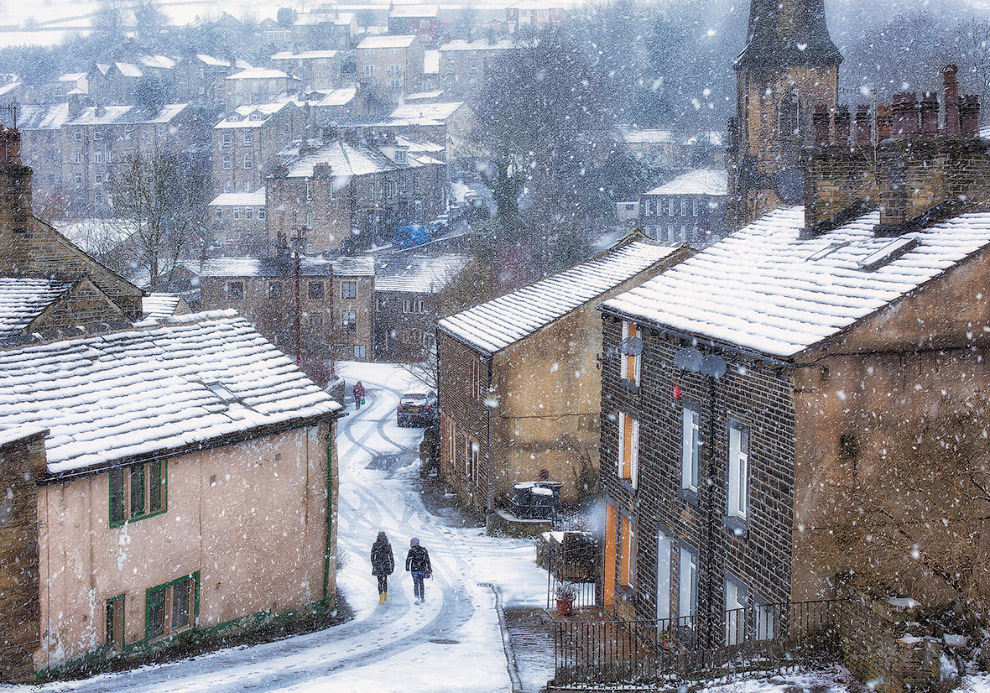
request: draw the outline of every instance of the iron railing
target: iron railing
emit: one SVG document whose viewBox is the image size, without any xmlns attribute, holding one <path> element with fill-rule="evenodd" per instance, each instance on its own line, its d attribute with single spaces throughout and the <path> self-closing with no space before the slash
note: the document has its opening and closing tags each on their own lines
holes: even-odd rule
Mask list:
<svg viewBox="0 0 990 693">
<path fill-rule="evenodd" d="M 743 672 L 771 670 L 782 666 L 835 660 L 839 655 L 838 624 L 842 615 L 841 601 L 824 601 L 755 605 L 722 613 L 668 619 L 594 622 L 564 621 L 555 623 L 555 685 L 579 683 L 603 683 L 666 684 L 694 678 L 735 675 Z"/>
<path fill-rule="evenodd" d="M 551 541 L 547 546 L 546 565 L 548 577 L 547 588 L 547 609 L 555 608 L 558 587 L 563 584 L 568 584 L 574 589 L 575 595 L 572 606 L 578 608 L 596 605 L 596 587 L 598 544 L 588 532 L 562 532 L 563 541 Z"/>
</svg>

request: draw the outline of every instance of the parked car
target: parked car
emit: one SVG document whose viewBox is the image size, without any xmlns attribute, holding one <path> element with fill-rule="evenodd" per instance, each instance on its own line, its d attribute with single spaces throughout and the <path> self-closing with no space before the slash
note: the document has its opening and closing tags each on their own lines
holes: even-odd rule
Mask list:
<svg viewBox="0 0 990 693">
<path fill-rule="evenodd" d="M 426 243 L 431 240 L 427 227 L 420 225 L 409 225 L 398 227 L 395 232 L 393 242 L 393 247 L 406 248 Z"/>
<path fill-rule="evenodd" d="M 429 426 L 437 418 L 437 394 L 434 390 L 412 391 L 403 394 L 397 408 L 397 423 L 399 427 L 406 427 L 415 426 L 422 427 Z"/>
</svg>

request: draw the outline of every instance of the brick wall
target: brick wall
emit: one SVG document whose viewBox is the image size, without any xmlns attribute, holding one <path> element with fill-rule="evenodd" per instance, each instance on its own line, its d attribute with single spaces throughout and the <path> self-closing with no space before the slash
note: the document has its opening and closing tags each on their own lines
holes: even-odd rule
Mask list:
<svg viewBox="0 0 990 693">
<path fill-rule="evenodd" d="M 40 628 L 37 493 L 34 477 L 36 470 L 45 468 L 44 434 L 38 434 L 0 446 L 0 488 L 5 489 L 5 497 L 0 497 L 0 622 L 3 626 L 0 636 L 0 681 L 24 681 L 34 673 L 33 656 L 40 644 Z"/>
<path fill-rule="evenodd" d="M 43 333 L 81 326 L 91 326 L 103 323 L 111 325 L 127 322 L 127 315 L 115 305 L 107 301 L 106 296 L 92 285 L 88 280 L 84 280 L 71 289 L 69 294 L 51 306 L 41 315 L 33 321 L 26 331 Z"/>
<path fill-rule="evenodd" d="M 620 365 L 615 348 L 621 337 L 621 322 L 606 316 L 604 324 L 604 351 L 601 455 L 603 494 L 636 523 L 635 589 L 625 594 L 638 618 L 656 618 L 657 538 L 659 529 L 674 538 L 672 562 L 672 613 L 677 611 L 678 542 L 685 541 L 699 552 L 699 612 L 722 612 L 725 573 L 730 573 L 745 584 L 751 595 L 771 603 L 789 601 L 790 592 L 794 435 L 793 383 L 790 373 L 770 364 L 699 346 L 703 354 L 717 353 L 729 364 L 725 375 L 717 381 L 673 367 L 674 354 L 690 343 L 646 328 L 639 390 L 620 382 Z M 745 534 L 737 537 L 723 522 L 727 509 L 728 427 L 729 419 L 749 427 L 749 510 Z M 680 488 L 683 404 L 692 403 L 701 413 L 700 487 L 697 496 L 687 498 Z M 637 491 L 617 477 L 618 412 L 624 412 L 640 420 L 639 483 Z M 681 401 L 673 399 L 674 385 L 681 387 Z M 708 473 L 711 450 L 711 486 L 704 485 Z"/>
</svg>

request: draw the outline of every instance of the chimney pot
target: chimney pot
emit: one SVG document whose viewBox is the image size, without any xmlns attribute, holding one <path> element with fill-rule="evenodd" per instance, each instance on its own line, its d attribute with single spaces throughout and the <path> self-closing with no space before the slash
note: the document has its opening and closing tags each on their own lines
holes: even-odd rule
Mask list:
<svg viewBox="0 0 990 693">
<path fill-rule="evenodd" d="M 980 109 L 979 97 L 975 95 L 967 95 L 962 97 L 959 108 L 960 118 L 960 132 L 963 137 L 976 137 L 979 131 Z"/>
<path fill-rule="evenodd" d="M 921 134 L 924 136 L 936 136 L 938 133 L 938 122 L 939 110 L 937 96 L 934 92 L 925 92 L 920 103 L 920 120 Z"/>
<path fill-rule="evenodd" d="M 903 92 L 893 95 L 893 134 L 895 138 L 902 139 L 918 135 L 918 111 L 915 93 Z"/>
<path fill-rule="evenodd" d="M 815 134 L 815 144 L 819 146 L 828 145 L 830 140 L 829 134 L 830 124 L 830 120 L 829 113 L 823 105 L 818 105 L 812 116 L 813 127 Z"/>
<path fill-rule="evenodd" d="M 956 65 L 949 64 L 943 69 L 944 85 L 943 98 L 945 106 L 945 133 L 949 136 L 959 136 L 960 132 L 960 107 L 957 78 L 958 69 Z"/>
<path fill-rule="evenodd" d="M 877 107 L 877 135 L 879 141 L 891 138 L 893 124 L 892 107 L 887 105 L 881 105 Z"/>
<path fill-rule="evenodd" d="M 851 132 L 851 116 L 848 106 L 838 106 L 835 113 L 835 142 L 840 145 L 849 143 Z"/>
<path fill-rule="evenodd" d="M 871 142 L 871 123 L 869 106 L 865 105 L 859 105 L 855 115 L 855 135 L 857 144 L 862 145 L 869 145 Z"/>
</svg>

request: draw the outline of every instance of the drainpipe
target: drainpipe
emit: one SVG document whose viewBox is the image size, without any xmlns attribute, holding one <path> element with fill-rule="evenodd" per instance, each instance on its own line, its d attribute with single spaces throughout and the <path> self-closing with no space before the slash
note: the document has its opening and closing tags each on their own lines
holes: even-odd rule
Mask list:
<svg viewBox="0 0 990 693">
<path fill-rule="evenodd" d="M 332 485 L 333 479 L 332 474 L 334 430 L 336 426 L 336 420 L 331 420 L 330 429 L 326 438 L 326 455 L 327 469 L 326 486 L 327 500 L 326 535 L 323 592 L 323 604 L 328 607 L 330 603 L 329 585 L 330 579 L 330 563 L 332 559 L 333 502 Z"/>
<path fill-rule="evenodd" d="M 493 450 L 492 413 L 494 408 L 485 403 L 486 415 L 488 458 L 487 492 L 485 513 L 486 525 L 486 532 L 490 534 L 493 528 L 494 522 L 493 518 L 495 499 L 495 470 Z M 487 391 L 492 391 L 493 357 L 488 359 Z"/>
<path fill-rule="evenodd" d="M 715 522 L 716 517 L 715 500 L 715 457 L 714 453 L 716 429 L 715 422 L 715 378 L 708 376 L 709 422 L 709 438 L 707 446 L 707 476 L 706 481 L 707 487 L 707 536 L 706 540 L 707 562 L 706 596 L 707 612 L 710 616 L 714 614 L 713 607 L 713 599 L 715 584 L 714 564 Z M 716 646 L 713 619 L 709 617 L 705 637 L 709 648 Z"/>
</svg>

